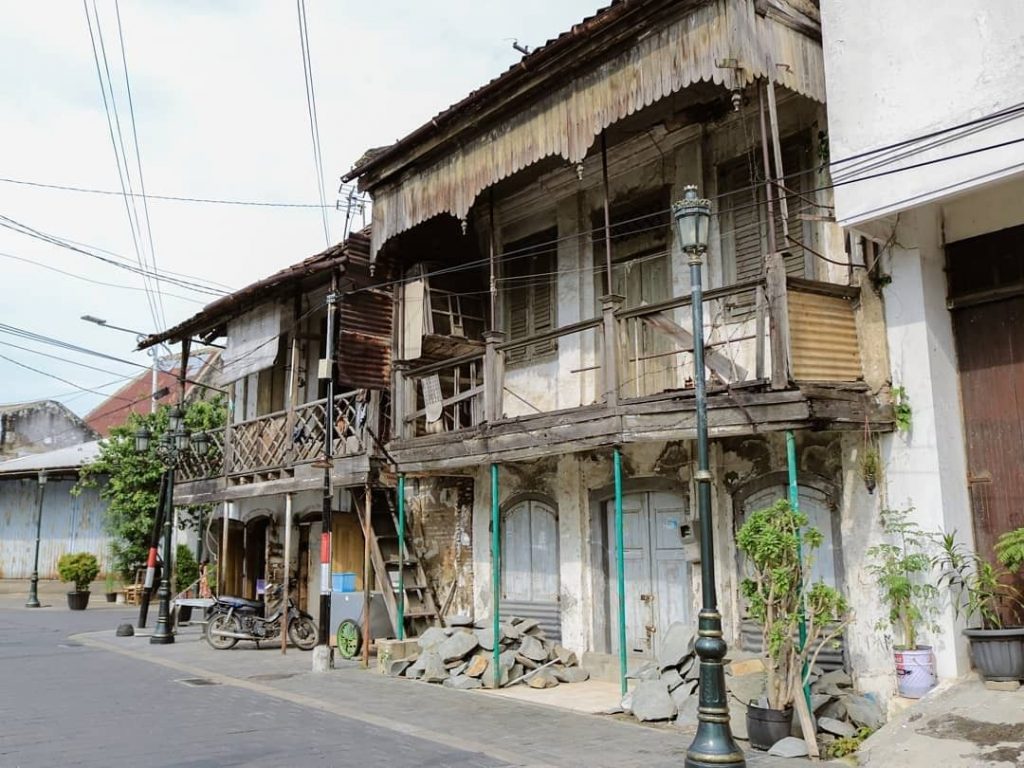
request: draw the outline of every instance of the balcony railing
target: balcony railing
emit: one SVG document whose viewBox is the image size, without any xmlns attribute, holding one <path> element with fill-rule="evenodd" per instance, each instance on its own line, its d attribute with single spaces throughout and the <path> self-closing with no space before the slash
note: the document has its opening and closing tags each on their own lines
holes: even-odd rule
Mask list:
<svg viewBox="0 0 1024 768">
<path fill-rule="evenodd" d="M 265 472 L 313 462 L 324 455 L 325 432 L 327 420 L 327 399 L 325 398 L 210 431 L 211 448 L 205 457 L 189 455 L 179 469 L 179 480 L 185 482 L 227 475 L 231 476 Z M 381 419 L 379 393 L 360 390 L 335 395 L 332 451 L 335 458 L 363 453 L 372 442 L 371 431 L 381 440 L 380 426 L 386 423 Z"/>
<path fill-rule="evenodd" d="M 765 277 L 704 291 L 703 308 L 706 371 L 697 373 L 693 365 L 692 297 L 688 294 L 655 304 L 624 308 L 622 297 L 604 296 L 602 315 L 526 338 L 506 342 L 500 332 L 487 334 L 485 352 L 446 359 L 415 368 L 396 363 L 396 438 L 405 439 L 463 430 L 491 422 L 602 404 L 608 407 L 693 388 L 696 375 L 705 375 L 710 388 L 760 383 L 775 390 L 784 389 L 796 382 L 854 382 L 861 378 L 858 332 L 854 308 L 855 288 L 786 277 L 781 257 L 770 258 Z M 514 350 L 548 344 L 557 341 L 557 354 L 506 366 L 505 355 Z"/>
</svg>

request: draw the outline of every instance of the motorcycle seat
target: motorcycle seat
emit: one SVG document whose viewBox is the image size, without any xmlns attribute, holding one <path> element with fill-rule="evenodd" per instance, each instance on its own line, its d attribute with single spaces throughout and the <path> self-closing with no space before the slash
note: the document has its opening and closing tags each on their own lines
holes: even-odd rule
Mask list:
<svg viewBox="0 0 1024 768">
<path fill-rule="evenodd" d="M 223 596 L 217 598 L 217 602 L 226 605 L 237 608 L 249 608 L 259 610 L 263 609 L 264 605 L 263 601 L 249 600 L 244 598 L 232 596 Z"/>
</svg>

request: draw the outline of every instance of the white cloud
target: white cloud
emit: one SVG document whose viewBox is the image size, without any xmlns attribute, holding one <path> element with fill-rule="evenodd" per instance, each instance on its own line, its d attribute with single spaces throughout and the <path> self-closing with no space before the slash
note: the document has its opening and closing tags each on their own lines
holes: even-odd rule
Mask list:
<svg viewBox="0 0 1024 768">
<path fill-rule="evenodd" d="M 121 10 L 147 192 L 162 194 L 310 202 L 317 200 L 295 8 L 291 2 L 122 2 Z M 376 3 L 308 1 L 308 16 L 328 201 L 333 204 L 338 177 L 369 147 L 393 142 L 519 60 L 507 37 L 535 47 L 593 12 L 595 6 L 578 0 L 504 2 L 384 0 Z M 108 189 L 119 188 L 82 5 L 76 2 L 21 3 L 8 0 L 0 35 L 0 176 Z M 149 201 L 152 229 L 159 266 L 239 287 L 322 249 L 324 240 L 318 211 L 248 208 Z M 95 286 L 1 257 L 0 321 L 147 363 L 146 356 L 132 353 L 131 337 L 83 323 L 79 315 L 94 314 L 118 324 L 150 331 L 154 325 L 143 293 Z M 135 257 L 122 199 L 39 189 L 0 183 L 0 213 L 40 229 Z M 0 252 L 38 260 L 103 281 L 141 285 L 140 278 L 79 255 L 0 229 Z M 0 402 L 27 400 L 72 390 L 0 359 Z M 129 128 L 113 2 L 97 1 L 126 141 Z M 96 386 L 115 377 L 0 346 L 1 353 L 85 386 Z M 166 320 L 172 325 L 198 310 L 198 305 L 165 296 Z M 63 398 L 82 413 L 100 398 L 90 395 Z M 75 357 L 124 375 L 134 372 L 129 366 Z M 340 236 L 344 214 L 330 211 L 334 237 Z"/>
</svg>

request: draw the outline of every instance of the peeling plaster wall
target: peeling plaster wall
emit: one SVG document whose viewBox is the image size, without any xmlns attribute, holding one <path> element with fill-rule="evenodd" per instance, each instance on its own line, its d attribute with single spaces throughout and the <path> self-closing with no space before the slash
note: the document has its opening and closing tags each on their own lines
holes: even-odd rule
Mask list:
<svg viewBox="0 0 1024 768">
<path fill-rule="evenodd" d="M 434 588 L 440 610 L 455 590 L 445 614 L 469 613 L 472 609 L 473 589 L 473 541 L 472 518 L 473 481 L 468 478 L 454 477 L 410 478 L 406 484 L 408 525 L 412 540 L 411 545 L 420 558 L 429 582 Z"/>
</svg>

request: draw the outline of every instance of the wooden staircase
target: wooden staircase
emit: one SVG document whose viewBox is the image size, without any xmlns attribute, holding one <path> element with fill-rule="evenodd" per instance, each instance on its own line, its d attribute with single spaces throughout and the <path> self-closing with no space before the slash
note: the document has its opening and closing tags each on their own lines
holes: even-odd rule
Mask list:
<svg viewBox="0 0 1024 768">
<path fill-rule="evenodd" d="M 398 522 L 392 489 L 373 489 L 369 530 L 370 555 L 376 589 L 382 593 L 392 625 L 397 637 L 399 596 L 399 551 Z M 417 636 L 428 627 L 442 624 L 433 587 L 429 584 L 417 550 L 412 538 L 407 517 L 406 524 L 404 568 L 404 620 L 406 637 Z M 361 520 L 365 518 L 366 499 L 355 501 Z"/>
</svg>

